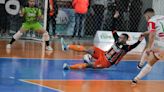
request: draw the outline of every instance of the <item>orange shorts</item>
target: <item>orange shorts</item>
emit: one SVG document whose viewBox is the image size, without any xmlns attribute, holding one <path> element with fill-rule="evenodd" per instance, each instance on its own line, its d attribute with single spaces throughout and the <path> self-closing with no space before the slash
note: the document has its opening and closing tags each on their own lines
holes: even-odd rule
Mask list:
<svg viewBox="0 0 164 92">
<path fill-rule="evenodd" d="M 94 68 L 108 68 L 112 65 L 111 64 L 108 60 L 105 55 L 105 52 L 102 50 L 96 47 L 94 47 L 93 50 L 94 50 L 94 54 L 91 56 L 96 59 L 94 66 Z"/>
</svg>

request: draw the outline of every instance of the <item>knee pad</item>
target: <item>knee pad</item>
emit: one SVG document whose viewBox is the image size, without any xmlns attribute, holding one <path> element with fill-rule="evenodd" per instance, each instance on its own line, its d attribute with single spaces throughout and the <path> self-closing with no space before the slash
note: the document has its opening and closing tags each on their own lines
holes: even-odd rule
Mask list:
<svg viewBox="0 0 164 92">
<path fill-rule="evenodd" d="M 48 32 L 44 32 L 46 33 L 43 33 L 43 41 L 49 41 L 50 39 Z"/>
<path fill-rule="evenodd" d="M 83 57 L 84 64 L 85 63 L 89 64 L 92 63 L 92 56 L 89 54 L 85 54 Z"/>
<path fill-rule="evenodd" d="M 16 34 L 15 33 L 13 37 L 16 41 L 17 40 L 23 35 L 23 32 L 22 34 L 19 30 Z"/>
</svg>

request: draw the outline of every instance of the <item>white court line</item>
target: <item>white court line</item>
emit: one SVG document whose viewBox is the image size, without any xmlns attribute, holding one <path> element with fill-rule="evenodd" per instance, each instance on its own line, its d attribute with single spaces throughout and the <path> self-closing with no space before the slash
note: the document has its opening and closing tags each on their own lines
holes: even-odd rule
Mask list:
<svg viewBox="0 0 164 92">
<path fill-rule="evenodd" d="M 19 81 L 24 82 L 30 84 L 36 85 L 39 86 L 50 89 L 56 91 L 63 92 L 65 91 L 61 91 L 63 90 L 53 88 L 39 84 L 27 81 L 23 79 L 19 79 Z"/>
</svg>

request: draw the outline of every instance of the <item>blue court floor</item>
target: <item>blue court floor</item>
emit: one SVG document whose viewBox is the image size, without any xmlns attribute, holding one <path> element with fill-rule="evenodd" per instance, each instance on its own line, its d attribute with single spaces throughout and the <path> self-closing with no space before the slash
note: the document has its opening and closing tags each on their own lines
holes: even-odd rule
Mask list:
<svg viewBox="0 0 164 92">
<path fill-rule="evenodd" d="M 31 84 L 21 81 L 22 80 L 129 80 L 129 81 L 135 76 L 136 76 L 139 71 L 136 67 L 137 63 L 137 61 L 124 61 L 120 62 L 117 66 L 112 66 L 111 68 L 107 69 L 98 70 L 93 69 L 79 70 L 63 70 L 62 67 L 63 63 L 73 64 L 82 62 L 82 60 L 58 60 L 38 59 L 26 59 L 8 58 L 0 58 L 0 92 L 57 92 L 60 90 L 56 90 L 49 88 Z M 142 79 L 145 80 L 164 80 L 164 62 L 158 62 L 153 68 L 150 74 Z"/>
</svg>

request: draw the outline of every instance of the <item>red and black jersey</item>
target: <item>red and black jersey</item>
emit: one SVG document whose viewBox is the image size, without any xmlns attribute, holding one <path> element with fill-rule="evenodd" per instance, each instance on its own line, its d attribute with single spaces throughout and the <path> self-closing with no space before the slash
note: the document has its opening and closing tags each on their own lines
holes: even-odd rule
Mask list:
<svg viewBox="0 0 164 92">
<path fill-rule="evenodd" d="M 127 55 L 125 54 L 139 45 L 141 41 L 138 41 L 132 45 L 125 44 L 119 43 L 118 38 L 119 40 L 119 37 L 117 33 L 114 25 L 115 25 L 116 18 L 115 20 L 114 18 L 114 20 L 113 23 L 114 21 L 113 25 L 113 29 L 112 33 L 115 41 L 111 48 L 111 49 L 106 52 L 106 55 L 108 59 L 111 63 L 112 64 L 118 64 L 119 62 L 123 57 L 123 56 Z"/>
</svg>

